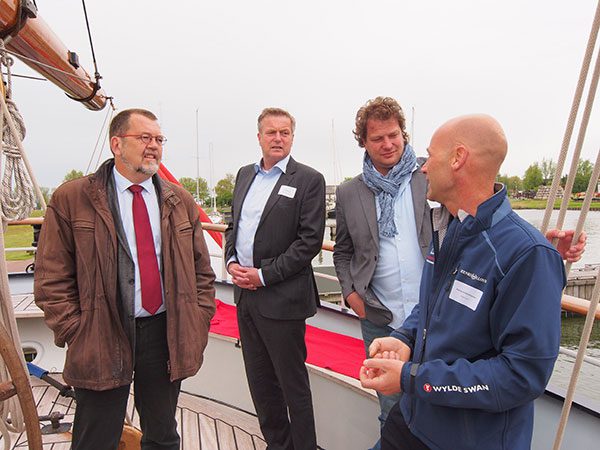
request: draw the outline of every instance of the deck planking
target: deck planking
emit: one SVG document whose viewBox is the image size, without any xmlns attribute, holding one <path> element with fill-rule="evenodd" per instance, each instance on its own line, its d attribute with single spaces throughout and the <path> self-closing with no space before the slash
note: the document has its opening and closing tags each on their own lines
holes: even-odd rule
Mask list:
<svg viewBox="0 0 600 450">
<path fill-rule="evenodd" d="M 255 416 L 233 407 L 185 392 L 181 392 L 177 410 L 178 431 L 181 437 L 181 450 L 266 450 L 266 444 L 263 439 Z M 65 418 L 60 422 L 73 423 L 75 403 L 72 399 L 60 397 L 58 391 L 40 379 L 31 378 L 32 389 L 39 415 L 47 415 L 55 411 L 65 414 Z M 70 450 L 71 433 L 61 433 L 42 436 L 43 450 Z M 26 433 L 10 433 L 12 444 L 11 449 L 20 450 L 28 448 Z M 131 392 L 127 408 L 127 412 L 134 426 L 139 427 L 139 417 L 135 410 L 133 396 Z M 4 447 L 4 438 L 0 436 L 0 448 Z M 52 376 L 62 381 L 59 374 Z"/>
<path fill-rule="evenodd" d="M 31 294 L 18 294 L 12 295 L 13 310 L 17 319 L 24 318 L 43 317 L 43 311 L 39 308 L 37 306 L 34 301 L 34 295 L 30 293 Z"/>
</svg>

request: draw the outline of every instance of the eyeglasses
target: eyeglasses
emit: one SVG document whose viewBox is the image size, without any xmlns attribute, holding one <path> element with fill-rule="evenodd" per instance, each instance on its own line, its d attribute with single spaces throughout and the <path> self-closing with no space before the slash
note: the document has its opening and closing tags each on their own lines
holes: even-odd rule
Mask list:
<svg viewBox="0 0 600 450">
<path fill-rule="evenodd" d="M 150 145 L 153 139 L 154 140 L 155 140 L 158 145 L 162 146 L 167 142 L 167 138 L 166 137 L 161 135 L 153 136 L 149 134 L 145 134 L 137 135 L 130 134 L 126 135 L 118 135 L 117 137 L 123 138 L 128 137 L 133 137 L 140 140 L 146 145 Z"/>
</svg>

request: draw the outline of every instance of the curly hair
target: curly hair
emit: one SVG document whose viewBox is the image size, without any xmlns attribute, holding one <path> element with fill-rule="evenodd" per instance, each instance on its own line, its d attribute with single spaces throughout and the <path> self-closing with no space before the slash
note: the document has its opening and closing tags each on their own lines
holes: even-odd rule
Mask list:
<svg viewBox="0 0 600 450">
<path fill-rule="evenodd" d="M 295 128 L 295 118 L 287 111 L 280 108 L 270 107 L 264 109 L 259 116 L 257 121 L 258 129 L 259 133 L 261 129 L 261 123 L 264 118 L 268 116 L 283 116 L 289 118 L 291 123 L 291 130 L 293 135 Z"/>
<path fill-rule="evenodd" d="M 409 135 L 406 130 L 406 120 L 402 108 L 396 100 L 390 97 L 380 97 L 368 101 L 360 108 L 356 114 L 354 136 L 358 143 L 360 148 L 364 148 L 367 135 L 367 123 L 369 119 L 384 121 L 395 118 L 398 122 L 405 142 L 409 143 Z"/>
</svg>

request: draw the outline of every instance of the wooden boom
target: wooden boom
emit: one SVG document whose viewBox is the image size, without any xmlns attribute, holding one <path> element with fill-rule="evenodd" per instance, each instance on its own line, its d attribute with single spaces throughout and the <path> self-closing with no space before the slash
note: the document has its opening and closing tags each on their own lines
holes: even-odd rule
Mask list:
<svg viewBox="0 0 600 450">
<path fill-rule="evenodd" d="M 40 17 L 29 17 L 22 20 L 21 4 L 27 0 L 0 0 L 0 35 L 11 32 L 12 38 L 5 37 L 7 50 L 30 59 L 17 57 L 28 66 L 49 80 L 75 99 L 86 99 L 82 102 L 89 110 L 101 110 L 106 104 L 106 97 L 101 88 L 94 92 L 95 81 L 82 67 L 76 67 L 69 62 L 69 51 L 58 37 Z M 42 66 L 36 62 L 42 63 L 61 70 L 67 73 L 61 72 Z"/>
</svg>

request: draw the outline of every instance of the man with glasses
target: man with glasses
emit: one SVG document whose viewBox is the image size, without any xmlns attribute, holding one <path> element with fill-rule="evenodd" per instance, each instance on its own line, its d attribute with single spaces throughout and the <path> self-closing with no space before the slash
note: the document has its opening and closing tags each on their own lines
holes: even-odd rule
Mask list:
<svg viewBox="0 0 600 450">
<path fill-rule="evenodd" d="M 68 348 L 63 374 L 65 381 L 74 386 L 77 403 L 73 432 L 72 449 L 118 449 L 131 385 L 134 380 L 134 398 L 143 435 L 142 448 L 178 450 L 180 443 L 175 415 L 181 380 L 199 371 L 208 337 L 209 322 L 215 311 L 213 282 L 214 277 L 195 202 L 187 191 L 156 176 L 165 141 L 155 115 L 144 109 L 130 109 L 117 114 L 110 125 L 110 145 L 114 158 L 108 160 L 92 175 L 65 183 L 55 191 L 47 210 L 36 257 L 35 288 L 36 303 L 44 312 L 46 323 L 54 331 L 56 345 Z"/>
</svg>

